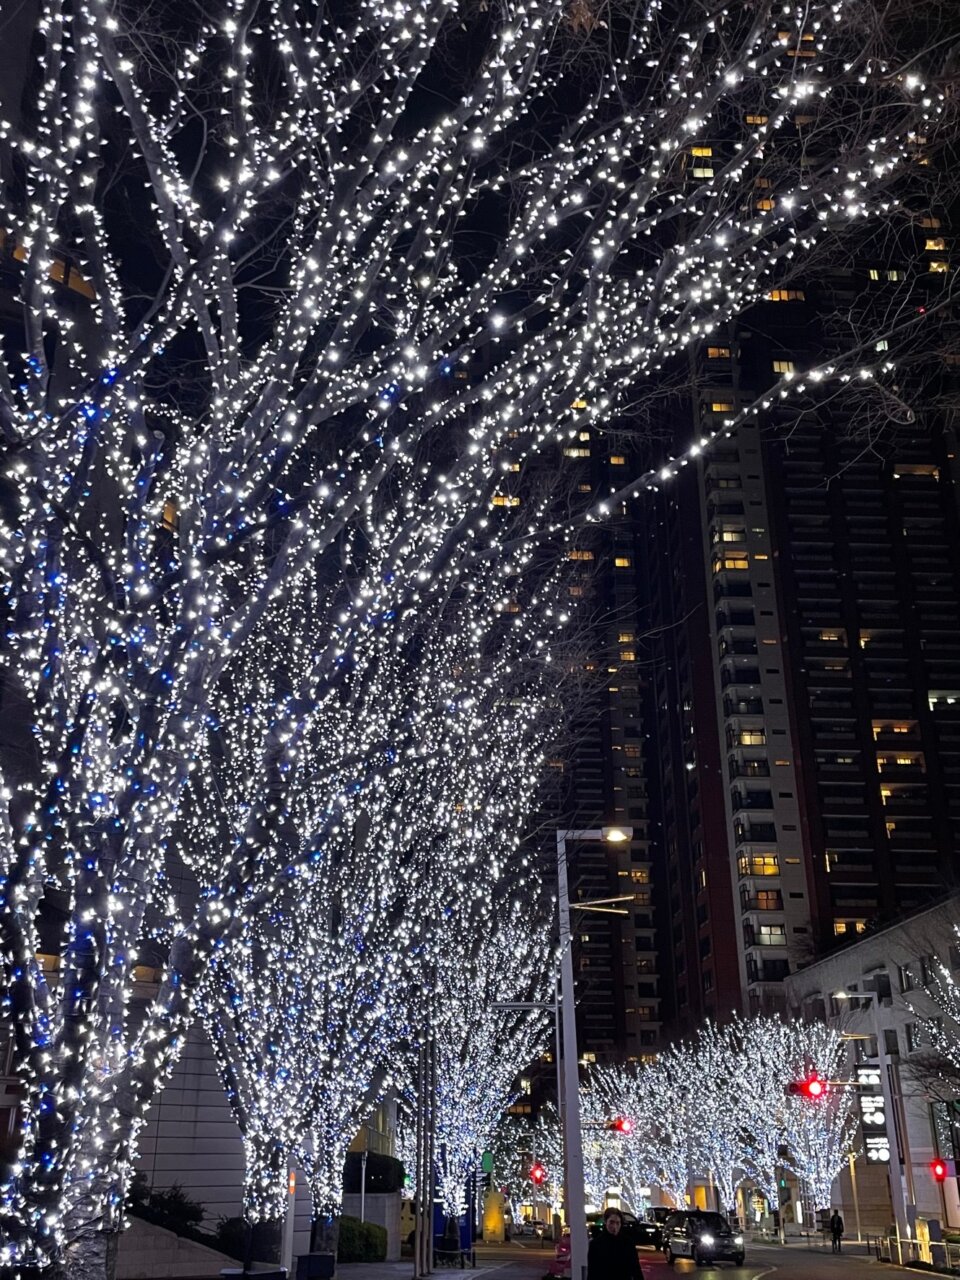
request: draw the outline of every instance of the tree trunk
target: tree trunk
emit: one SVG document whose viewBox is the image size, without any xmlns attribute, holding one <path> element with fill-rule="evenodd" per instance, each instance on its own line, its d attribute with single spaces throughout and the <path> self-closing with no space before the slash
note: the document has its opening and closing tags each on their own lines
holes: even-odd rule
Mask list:
<svg viewBox="0 0 960 1280">
<path fill-rule="evenodd" d="M 330 1207 L 321 1211 L 313 1218 L 311 1226 L 311 1253 L 318 1253 L 331 1254 L 336 1259 L 338 1248 L 340 1215 Z"/>
<path fill-rule="evenodd" d="M 66 1248 L 63 1259 L 58 1265 L 42 1274 L 45 1280 L 114 1280 L 120 1234 L 116 1231 L 101 1231 L 93 1227 L 80 1231 Z"/>
</svg>

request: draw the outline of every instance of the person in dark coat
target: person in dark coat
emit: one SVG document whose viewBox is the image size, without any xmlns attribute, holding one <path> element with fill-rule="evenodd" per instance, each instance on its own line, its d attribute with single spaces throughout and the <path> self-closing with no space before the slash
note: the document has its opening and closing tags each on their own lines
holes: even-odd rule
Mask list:
<svg viewBox="0 0 960 1280">
<path fill-rule="evenodd" d="M 635 1245 L 630 1239 L 621 1234 L 623 1222 L 621 1214 L 615 1207 L 609 1207 L 604 1214 L 604 1225 L 602 1231 L 590 1240 L 588 1255 L 587 1280 L 644 1280 Z"/>
<path fill-rule="evenodd" d="M 835 1208 L 829 1222 L 832 1240 L 832 1252 L 839 1253 L 842 1251 L 842 1239 L 844 1232 L 844 1223 L 842 1217 Z"/>
</svg>

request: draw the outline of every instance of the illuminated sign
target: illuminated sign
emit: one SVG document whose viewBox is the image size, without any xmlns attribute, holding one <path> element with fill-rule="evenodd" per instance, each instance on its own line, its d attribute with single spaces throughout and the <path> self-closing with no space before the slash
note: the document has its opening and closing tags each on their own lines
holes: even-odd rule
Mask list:
<svg viewBox="0 0 960 1280">
<path fill-rule="evenodd" d="M 889 1163 L 891 1158 L 890 1144 L 887 1129 L 887 1120 L 881 1082 L 880 1067 L 860 1064 L 856 1069 L 856 1076 L 859 1093 L 859 1106 L 866 1159 L 872 1163 Z"/>
</svg>

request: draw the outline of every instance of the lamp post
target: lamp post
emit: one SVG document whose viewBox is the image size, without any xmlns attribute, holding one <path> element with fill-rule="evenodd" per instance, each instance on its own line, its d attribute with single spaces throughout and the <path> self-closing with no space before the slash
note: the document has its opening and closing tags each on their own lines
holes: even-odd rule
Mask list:
<svg viewBox="0 0 960 1280">
<path fill-rule="evenodd" d="M 871 1006 L 874 1035 L 877 1043 L 878 1066 L 885 1114 L 888 1118 L 887 1131 L 890 1142 L 890 1173 L 889 1178 L 892 1204 L 898 1237 L 902 1239 L 910 1239 L 911 1231 L 903 1185 L 902 1161 L 897 1118 L 889 1077 L 889 1063 L 880 1016 L 880 1005 L 878 993 L 873 991 L 851 993 L 840 991 L 835 993 L 835 999 L 843 1001 L 866 1000 Z"/>
<path fill-rule="evenodd" d="M 584 1191 L 584 1164 L 582 1143 L 572 944 L 567 866 L 567 841 L 603 841 L 618 843 L 629 841 L 633 833 L 631 828 L 609 828 L 557 831 L 558 922 L 559 926 L 562 1032 L 562 1111 L 565 1178 L 564 1205 L 570 1228 L 571 1256 L 571 1280 L 583 1280 L 587 1259 L 587 1236 Z M 573 905 L 580 909 L 603 909 L 606 904 L 626 899 L 620 898 Z"/>
</svg>

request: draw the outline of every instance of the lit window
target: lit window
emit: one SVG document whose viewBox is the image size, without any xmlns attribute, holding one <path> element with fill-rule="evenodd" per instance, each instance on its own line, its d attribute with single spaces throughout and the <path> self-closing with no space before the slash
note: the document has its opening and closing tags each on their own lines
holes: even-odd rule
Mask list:
<svg viewBox="0 0 960 1280">
<path fill-rule="evenodd" d="M 744 553 L 731 553 L 721 556 L 714 560 L 713 569 L 715 573 L 728 570 L 739 571 L 747 570 L 749 567 L 749 561 L 748 556 Z"/>
<path fill-rule="evenodd" d="M 632 643 L 635 639 L 635 634 L 631 631 L 623 631 L 618 634 L 618 642 L 622 644 L 627 643 Z"/>
<path fill-rule="evenodd" d="M 896 282 L 902 280 L 904 277 L 904 273 L 898 269 L 888 269 L 886 272 L 886 277 L 888 281 Z"/>
<path fill-rule="evenodd" d="M 570 586 L 568 589 L 568 594 L 573 598 L 579 599 L 583 597 L 584 592 L 582 586 Z"/>
<path fill-rule="evenodd" d="M 515 473 L 519 473 L 521 469 L 521 463 L 512 463 L 509 468 L 511 472 Z"/>
<path fill-rule="evenodd" d="M 925 239 L 924 249 L 928 251 L 944 251 L 946 247 L 945 237 L 939 236 L 937 237 L 929 237 Z"/>
<path fill-rule="evenodd" d="M 179 524 L 179 506 L 176 500 L 172 499 L 168 499 L 164 501 L 161 520 L 162 527 L 169 532 L 176 532 Z"/>
<path fill-rule="evenodd" d="M 938 229 L 941 227 L 941 223 L 940 219 L 931 215 L 920 217 L 920 227 L 927 229 Z"/>
<path fill-rule="evenodd" d="M 834 921 L 834 935 L 841 936 L 847 933 L 847 922 L 843 921 Z"/>
<path fill-rule="evenodd" d="M 617 556 L 614 560 L 615 567 L 620 568 L 627 568 L 631 566 L 631 558 L 624 556 Z"/>
<path fill-rule="evenodd" d="M 624 649 L 620 651 L 620 658 L 622 662 L 634 662 L 636 659 L 635 651 L 630 649 Z"/>
<path fill-rule="evenodd" d="M 716 175 L 713 167 L 695 166 L 692 171 L 693 176 L 699 178 L 712 178 Z"/>
<path fill-rule="evenodd" d="M 795 366 L 793 361 L 788 359 L 773 359 L 773 372 L 780 374 L 791 374 L 795 372 Z"/>
<path fill-rule="evenodd" d="M 766 114 L 758 113 L 748 113 L 745 117 L 745 122 L 750 125 L 764 125 L 768 123 L 770 117 Z"/>
<path fill-rule="evenodd" d="M 578 484 L 578 492 L 583 493 L 592 493 L 592 487 L 589 483 Z"/>
<path fill-rule="evenodd" d="M 767 854 L 765 855 L 745 855 L 740 857 L 738 861 L 740 875 L 762 877 L 779 875 L 779 863 L 776 855 Z"/>
<path fill-rule="evenodd" d="M 754 182 L 754 186 L 759 189 L 770 189 L 772 185 L 771 180 L 765 177 L 757 177 Z"/>
<path fill-rule="evenodd" d="M 626 465 L 626 459 L 624 455 L 611 455 L 609 460 L 611 465 L 616 466 L 621 466 Z"/>
<path fill-rule="evenodd" d="M 946 274 L 949 270 L 949 264 L 946 260 L 940 259 L 931 259 L 929 263 L 929 271 L 938 274 Z"/>
<path fill-rule="evenodd" d="M 591 454 L 590 448 L 576 447 L 567 447 L 563 451 L 564 456 L 570 458 L 589 458 Z"/>
<path fill-rule="evenodd" d="M 733 406 L 732 402 L 720 401 L 711 402 L 711 412 L 728 412 L 733 410 Z"/>
<path fill-rule="evenodd" d="M 875 345 L 875 350 L 880 352 L 889 350 L 889 341 L 886 339 L 880 339 Z"/>
<path fill-rule="evenodd" d="M 914 476 L 939 479 L 939 468 L 932 464 L 895 463 L 893 477 L 898 479 L 904 476 Z"/>
<path fill-rule="evenodd" d="M 519 496 L 498 494 L 493 497 L 493 505 L 497 507 L 505 507 L 512 508 L 519 507 L 521 500 Z"/>
<path fill-rule="evenodd" d="M 509 599 L 499 603 L 496 607 L 496 612 L 511 614 L 518 614 L 520 611 L 520 604 L 515 600 Z"/>
<path fill-rule="evenodd" d="M 790 289 L 780 288 L 771 290 L 766 299 L 774 302 L 801 301 L 805 301 L 805 291 L 798 289 Z"/>
<path fill-rule="evenodd" d="M 574 549 L 568 552 L 568 559 L 574 561 L 591 561 L 595 558 L 593 550 Z"/>
<path fill-rule="evenodd" d="M 572 403 L 571 408 L 580 411 L 585 410 L 588 406 L 587 402 L 585 399 L 578 397 Z"/>
<path fill-rule="evenodd" d="M 843 642 L 845 639 L 845 632 L 834 630 L 820 630 L 818 637 L 819 641 L 832 642 Z"/>
<path fill-rule="evenodd" d="M 757 729 L 742 729 L 739 736 L 739 745 L 746 746 L 756 746 L 765 745 L 766 740 L 764 729 L 761 728 Z"/>
<path fill-rule="evenodd" d="M 591 438 L 589 430 L 579 431 L 578 440 L 581 442 L 588 442 Z"/>
<path fill-rule="evenodd" d="M 870 279 L 877 282 L 880 278 L 880 274 L 879 269 L 875 268 L 870 268 L 868 274 Z"/>
<path fill-rule="evenodd" d="M 709 359 L 730 359 L 731 351 L 730 347 L 717 346 L 709 346 L 706 351 Z"/>
<path fill-rule="evenodd" d="M 746 534 L 744 528 L 726 528 L 721 531 L 720 540 L 726 543 L 743 543 L 746 539 Z"/>
<path fill-rule="evenodd" d="M 706 146 L 693 146 L 690 150 L 690 155 L 698 157 L 713 157 L 713 152 L 712 147 Z"/>
</svg>

